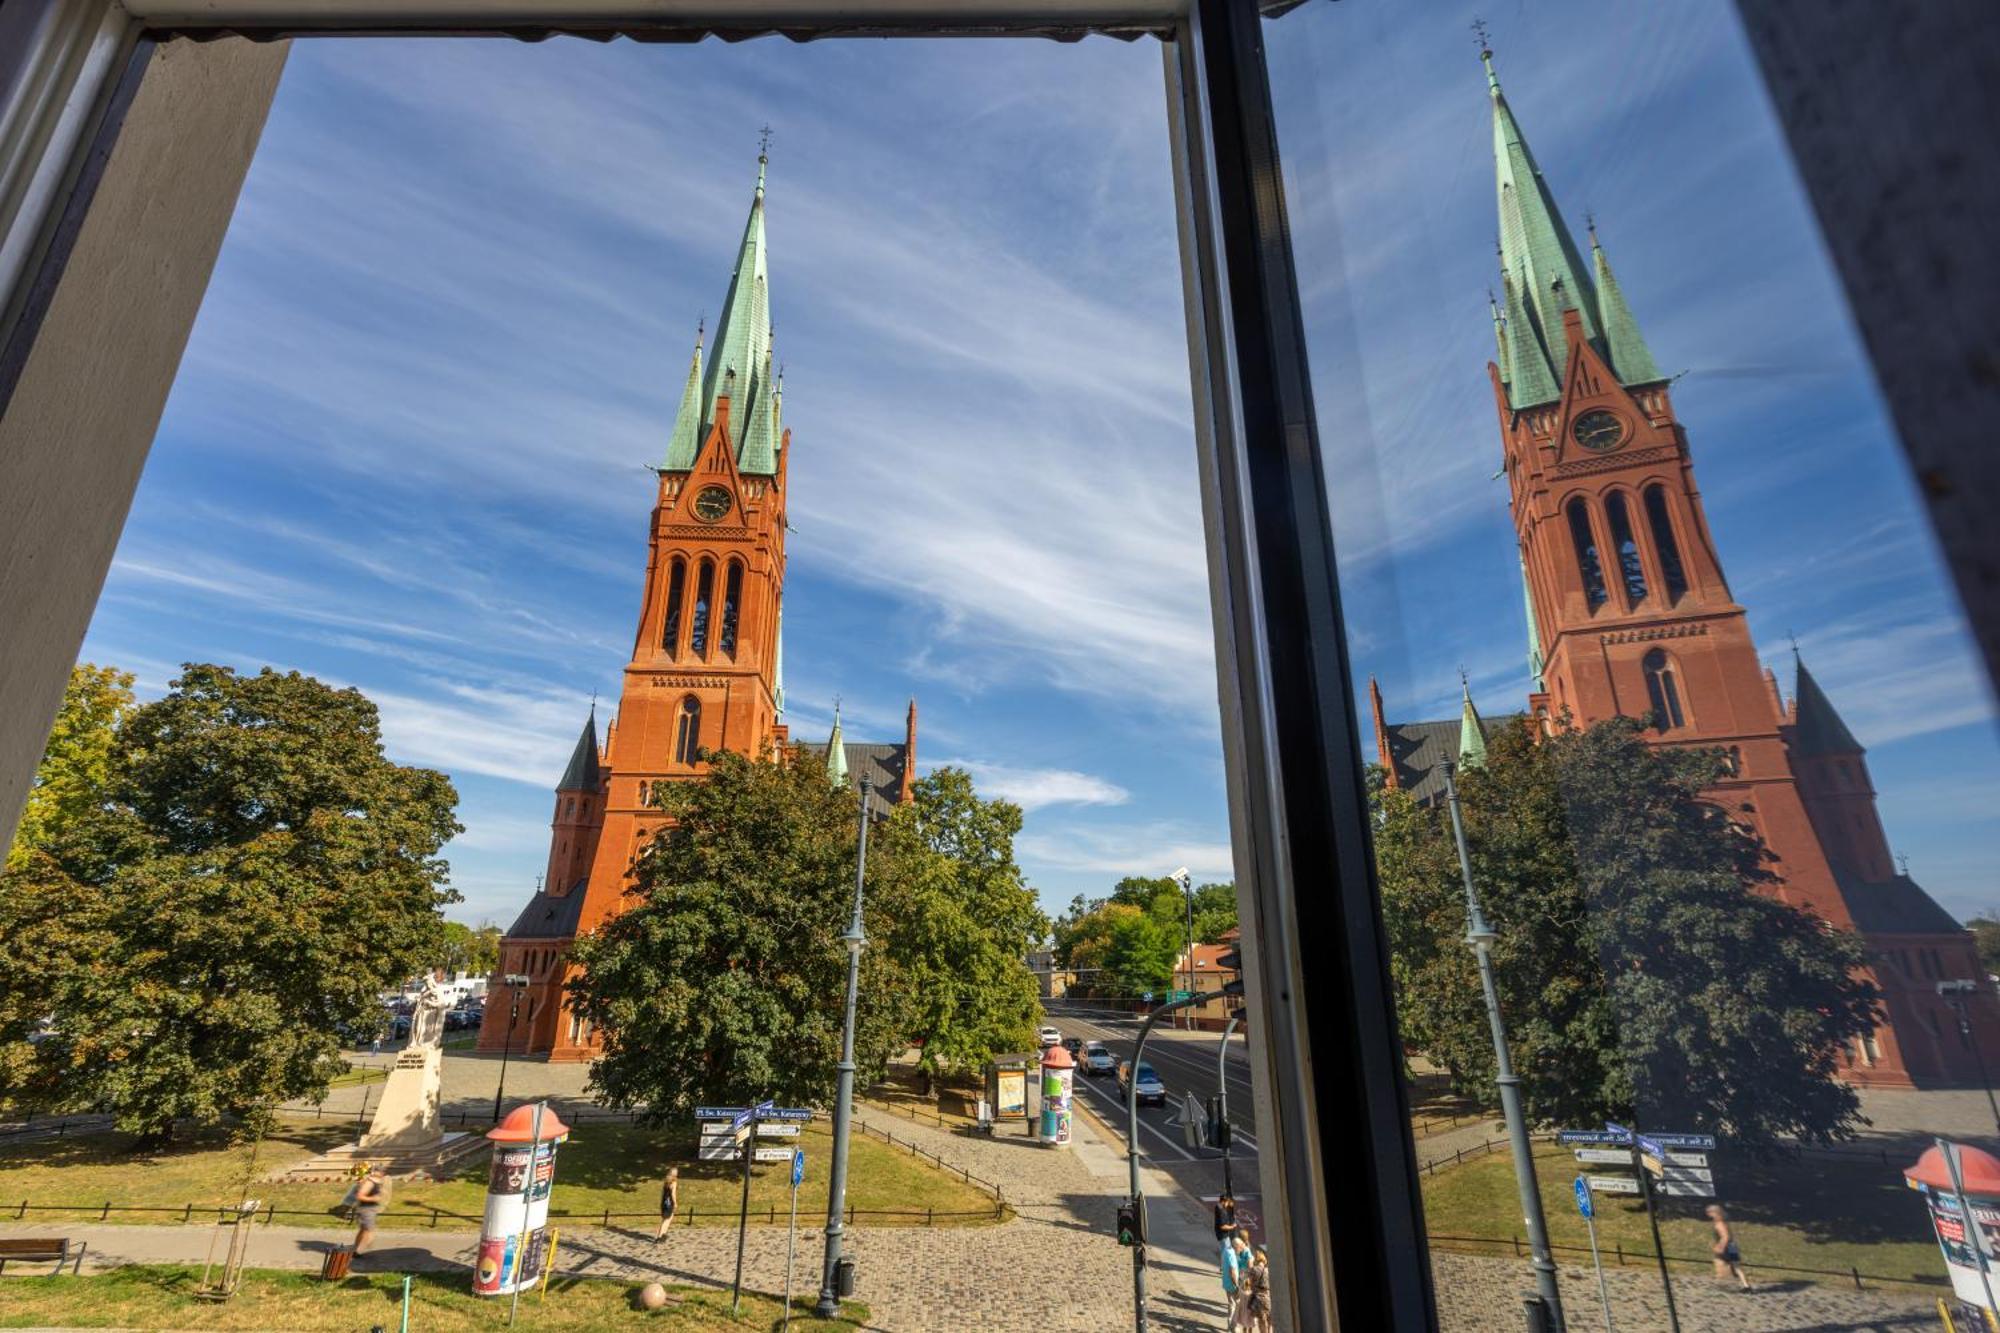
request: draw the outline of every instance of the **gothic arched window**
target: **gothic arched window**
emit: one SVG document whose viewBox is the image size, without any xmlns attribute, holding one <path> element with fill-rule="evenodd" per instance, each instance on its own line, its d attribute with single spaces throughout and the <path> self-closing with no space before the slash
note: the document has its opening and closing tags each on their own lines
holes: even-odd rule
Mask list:
<svg viewBox="0 0 2000 1333">
<path fill-rule="evenodd" d="M 733 658 L 737 647 L 739 613 L 742 599 L 744 567 L 740 562 L 732 561 L 728 567 L 719 636 L 719 642 L 722 652 Z"/>
<path fill-rule="evenodd" d="M 700 563 L 695 589 L 693 609 L 690 619 L 689 647 L 691 654 L 706 657 L 708 649 L 710 610 L 713 588 L 714 567 L 711 561 L 705 558 Z"/>
<path fill-rule="evenodd" d="M 661 645 L 670 656 L 677 652 L 682 618 L 682 605 L 685 593 L 686 571 L 686 560 L 678 555 L 672 558 L 667 591 L 665 617 Z"/>
<path fill-rule="evenodd" d="M 1649 698 L 1653 713 L 1653 723 L 1660 731 L 1673 730 L 1686 724 L 1675 666 L 1664 651 L 1656 648 L 1646 654 L 1642 663 Z"/>
<path fill-rule="evenodd" d="M 677 725 L 674 749 L 675 763 L 694 764 L 700 744 L 701 702 L 696 696 L 689 695 L 683 701 Z"/>
<path fill-rule="evenodd" d="M 1686 577 L 1668 512 L 1664 488 L 1656 484 L 1645 490 L 1644 503 L 1648 525 L 1664 579 L 1666 596 L 1670 602 L 1678 601 L 1687 591 Z"/>
<path fill-rule="evenodd" d="M 1647 595 L 1647 587 L 1640 555 L 1629 519 L 1625 497 L 1614 493 L 1608 498 L 1606 505 L 1611 537 L 1628 603 L 1635 606 L 1644 601 Z"/>
<path fill-rule="evenodd" d="M 1589 608 L 1593 611 L 1604 604 L 1608 597 L 1596 540 L 1591 527 L 1587 506 L 1582 496 L 1570 500 L 1566 511 L 1573 541 L 1576 550 L 1580 575 Z"/>
</svg>

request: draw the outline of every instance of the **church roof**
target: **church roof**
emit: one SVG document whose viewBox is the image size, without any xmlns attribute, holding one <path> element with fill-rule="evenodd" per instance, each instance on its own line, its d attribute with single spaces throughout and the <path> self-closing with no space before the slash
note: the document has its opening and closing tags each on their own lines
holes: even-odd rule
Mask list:
<svg viewBox="0 0 2000 1333">
<path fill-rule="evenodd" d="M 1502 313 L 1500 372 L 1512 407 L 1520 409 L 1557 401 L 1569 354 L 1562 313 L 1573 307 L 1581 319 L 1584 333 L 1626 386 L 1664 380 L 1645 344 L 1592 230 L 1592 265 L 1587 268 L 1497 79 L 1490 51 L 1482 51 L 1492 105 L 1500 256 L 1505 297 Z"/>
<path fill-rule="evenodd" d="M 1792 748 L 1801 757 L 1862 754 L 1865 749 L 1852 734 L 1829 699 L 1800 659 L 1795 659 L 1794 718 Z"/>
<path fill-rule="evenodd" d="M 587 880 L 579 879 L 566 894 L 557 895 L 544 888 L 538 891 L 504 934 L 506 939 L 569 939 L 575 937 L 586 895 L 584 891 Z"/>
<path fill-rule="evenodd" d="M 596 735 L 593 706 L 588 720 L 576 743 L 567 766 L 555 790 L 560 791 L 596 791 L 600 781 L 600 756 Z"/>
<path fill-rule="evenodd" d="M 1443 776 L 1440 766 L 1444 760 L 1459 761 L 1465 739 L 1463 716 L 1446 720 L 1387 724 L 1385 731 L 1390 751 L 1385 759 L 1395 770 L 1398 785 L 1420 803 L 1428 803 L 1443 796 L 1444 789 Z M 1479 720 L 1483 738 L 1489 739 L 1522 716 L 1516 714 L 1493 720 Z"/>
<path fill-rule="evenodd" d="M 1899 934 L 1956 934 L 1965 928 L 1908 875 L 1900 874 L 1883 883 L 1863 883 L 1836 864 L 1834 868 L 1842 898 L 1852 917 L 1857 930 L 1868 935 Z"/>
<path fill-rule="evenodd" d="M 885 817 L 897 805 L 903 776 L 908 763 L 906 745 L 898 743 L 842 742 L 842 755 L 847 773 L 857 782 L 865 777 L 871 784 L 869 808 L 872 816 Z M 825 743 L 801 742 L 798 747 L 807 759 L 824 762 L 828 748 Z"/>
</svg>

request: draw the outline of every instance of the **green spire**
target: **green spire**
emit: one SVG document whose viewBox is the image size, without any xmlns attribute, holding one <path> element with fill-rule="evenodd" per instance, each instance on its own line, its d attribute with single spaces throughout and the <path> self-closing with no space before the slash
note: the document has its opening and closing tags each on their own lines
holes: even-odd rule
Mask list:
<svg viewBox="0 0 2000 1333">
<path fill-rule="evenodd" d="M 767 345 L 761 369 L 760 382 L 771 387 L 752 408 L 754 416 L 748 424 L 739 456 L 739 470 L 745 473 L 760 475 L 776 474 L 777 466 L 777 451 L 780 434 L 780 397 L 773 371 L 772 353 Z"/>
<path fill-rule="evenodd" d="M 730 400 L 730 443 L 744 472 L 759 471 L 743 465 L 743 445 L 747 430 L 763 408 L 767 384 L 763 378 L 770 339 L 764 205 L 766 156 L 760 153 L 757 184 L 732 277 L 717 328 L 716 344 L 706 369 L 702 396 L 704 428 L 714 420 L 717 398 L 726 395 Z"/>
<path fill-rule="evenodd" d="M 1555 376 L 1530 322 L 1525 303 L 1516 300 L 1512 280 L 1503 281 L 1507 294 L 1508 306 L 1503 319 L 1506 353 L 1503 359 L 1503 380 L 1508 388 L 1510 401 L 1516 409 L 1554 401 L 1560 396 Z"/>
<path fill-rule="evenodd" d="M 774 706 L 777 714 L 782 715 L 785 711 L 785 695 L 783 663 L 782 612 L 780 609 L 777 619 L 774 650 L 773 681 Z"/>
<path fill-rule="evenodd" d="M 1481 767 L 1485 763 L 1487 750 L 1483 726 L 1469 692 L 1469 683 L 1461 672 L 1463 699 L 1458 763 L 1461 768 Z"/>
<path fill-rule="evenodd" d="M 1595 280 L 1607 351 L 1614 372 L 1623 384 L 1632 385 L 1661 381 L 1666 378 L 1659 370 L 1622 295 L 1593 225 L 1590 234 Z"/>
<path fill-rule="evenodd" d="M 1505 331 L 1505 321 L 1500 307 L 1495 300 L 1491 287 L 1488 291 L 1489 308 L 1496 344 L 1496 363 L 1499 368 L 1503 384 L 1510 380 L 1511 374 Z"/>
<path fill-rule="evenodd" d="M 701 442 L 701 382 L 703 343 L 703 331 L 698 325 L 698 332 L 683 393 L 664 462 L 661 466 L 662 471 L 684 471 L 692 468 Z"/>
<path fill-rule="evenodd" d="M 1528 660 L 1536 693 L 1545 691 L 1544 671 L 1545 661 L 1540 643 L 1531 588 L 1523 557 L 1520 561 L 1520 565 L 1526 617 L 1528 644 Z"/>
<path fill-rule="evenodd" d="M 838 702 L 836 702 L 836 712 L 827 748 L 826 765 L 829 778 L 836 785 L 844 785 L 847 779 L 848 771 Z"/>
</svg>

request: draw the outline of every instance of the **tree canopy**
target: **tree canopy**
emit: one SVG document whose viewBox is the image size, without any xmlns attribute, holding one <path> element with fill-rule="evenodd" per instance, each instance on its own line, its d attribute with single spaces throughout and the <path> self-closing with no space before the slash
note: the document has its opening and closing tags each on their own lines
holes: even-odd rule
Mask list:
<svg viewBox="0 0 2000 1333">
<path fill-rule="evenodd" d="M 1857 938 L 1761 890 L 1772 881 L 1761 844 L 1707 793 L 1726 773 L 1720 752 L 1649 746 L 1635 721 L 1619 719 L 1535 741 L 1521 728 L 1490 738 L 1486 764 L 1458 775 L 1476 886 L 1497 938 L 1492 954 L 1526 1109 L 1537 1122 L 1586 1124 L 1632 1116 L 1658 1129 L 1718 1132 L 1739 1148 L 1768 1149 L 1787 1137 L 1819 1142 L 1846 1135 L 1859 1116 L 1855 1093 L 1836 1078 L 1844 1052 L 1874 1025 L 1878 992 L 1855 972 L 1865 958 Z M 1377 792 L 1376 850 L 1403 1036 L 1476 1095 L 1491 1096 L 1493 1061 L 1447 812 L 1415 803 L 1404 790 Z"/>
<path fill-rule="evenodd" d="M 20 867 L 33 850 L 50 845 L 64 830 L 98 806 L 109 774 L 119 720 L 133 704 L 132 674 L 82 662 L 73 669 L 42 760 L 33 779 L 5 867 Z"/>
<path fill-rule="evenodd" d="M 1116 883 L 1109 898 L 1093 905 L 1079 894 L 1053 926 L 1053 950 L 1056 966 L 1079 973 L 1071 995 L 1134 997 L 1171 988 L 1176 967 L 1186 950 L 1189 901 L 1177 881 L 1169 877 L 1126 877 Z M 1194 939 L 1199 943 L 1214 943 L 1237 922 L 1235 887 L 1232 883 L 1208 883 L 1195 887 L 1192 897 Z"/>
<path fill-rule="evenodd" d="M 6 1083 L 18 1098 L 53 1110 L 108 1105 L 124 1128 L 164 1138 L 178 1119 L 264 1121 L 278 1101 L 322 1095 L 340 1068 L 338 1028 L 372 1020 L 380 993 L 441 958 L 443 906 L 457 900 L 438 852 L 455 832 L 455 792 L 442 773 L 393 764 L 383 755 L 376 707 L 363 696 L 296 673 L 241 676 L 223 666 L 189 664 L 164 698 L 132 709 L 120 720 L 96 797 L 0 879 L 0 934 L 11 942 L 11 966 L 0 980 L 0 1052 Z"/>
</svg>

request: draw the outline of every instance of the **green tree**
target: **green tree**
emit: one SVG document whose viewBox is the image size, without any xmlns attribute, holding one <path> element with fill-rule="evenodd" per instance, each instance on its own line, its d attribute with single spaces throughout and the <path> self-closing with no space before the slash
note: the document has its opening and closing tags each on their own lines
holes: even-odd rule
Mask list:
<svg viewBox="0 0 2000 1333">
<path fill-rule="evenodd" d="M 842 939 L 850 920 L 856 856 L 856 796 L 812 764 L 718 753 L 705 781 L 658 785 L 654 799 L 670 822 L 638 860 L 631 905 L 572 949 L 581 974 L 571 982 L 572 1001 L 604 1034 L 603 1052 L 591 1071 L 591 1087 L 613 1106 L 644 1106 L 649 1124 L 677 1123 L 699 1104 L 751 1104 L 766 1097 L 795 1105 L 826 1105 L 834 1093 L 848 955 Z M 911 1005 L 907 979 L 884 945 L 923 893 L 908 886 L 897 839 L 877 839 L 872 829 L 855 1059 L 863 1082 L 876 1078 L 907 1035 Z"/>
<path fill-rule="evenodd" d="M 1875 1023 L 1878 993 L 1855 973 L 1864 956 L 1857 939 L 1759 889 L 1770 881 L 1763 848 L 1705 793 L 1725 774 L 1719 752 L 1650 747 L 1636 722 L 1618 719 L 1534 743 L 1523 729 L 1492 738 L 1485 767 L 1461 774 L 1460 786 L 1482 908 L 1498 933 L 1494 962 L 1525 1102 L 1533 1119 L 1585 1123 L 1635 1114 L 1655 1127 L 1717 1132 L 1737 1147 L 1764 1152 L 1786 1139 L 1824 1141 L 1848 1135 L 1858 1116 L 1858 1099 L 1837 1077 L 1843 1052 Z M 1403 1033 L 1476 1093 L 1491 1094 L 1492 1060 L 1446 812 L 1415 805 L 1403 791 L 1378 793 L 1377 853 Z"/>
<path fill-rule="evenodd" d="M 911 998 L 909 1037 L 921 1044 L 921 1065 L 927 1076 L 974 1069 L 995 1054 L 1031 1049 L 1042 1014 L 1038 981 L 1024 961 L 1050 927 L 1013 857 L 1013 841 L 1021 826 L 1021 809 L 1004 801 L 980 799 L 965 771 L 945 767 L 914 784 L 911 803 L 898 809 L 880 838 L 913 908 L 897 917 L 883 946 L 904 971 Z"/>
<path fill-rule="evenodd" d="M 43 756 L 28 793 L 18 828 L 6 860 L 6 869 L 22 867 L 32 852 L 47 847 L 103 800 L 103 790 L 109 775 L 118 723 L 133 702 L 131 673 L 82 662 L 73 668 Z"/>
<path fill-rule="evenodd" d="M 377 711 L 366 698 L 295 673 L 239 676 L 226 667 L 189 664 L 164 698 L 133 709 L 122 719 L 101 795 L 43 849 L 0 881 L 0 934 L 10 941 L 13 963 L 0 983 L 0 1060 L 15 1095 L 52 1110 L 108 1105 L 124 1127 L 157 1139 L 170 1136 L 176 1119 L 213 1123 L 232 1116 L 260 1129 L 281 1100 L 321 1096 L 340 1068 L 338 1028 L 374 1018 L 380 992 L 441 958 L 442 906 L 456 900 L 437 852 L 456 831 L 455 793 L 443 774 L 391 764 L 382 754 Z"/>
<path fill-rule="evenodd" d="M 491 973 L 498 968 L 500 928 L 490 924 L 474 927 L 448 920 L 443 926 L 444 936 L 442 963 L 449 970 L 474 976 Z"/>
<path fill-rule="evenodd" d="M 1990 974 L 2000 973 L 2000 920 L 1990 910 L 1971 918 L 1964 924 L 1973 933 L 1977 950 L 1983 969 Z"/>
</svg>

